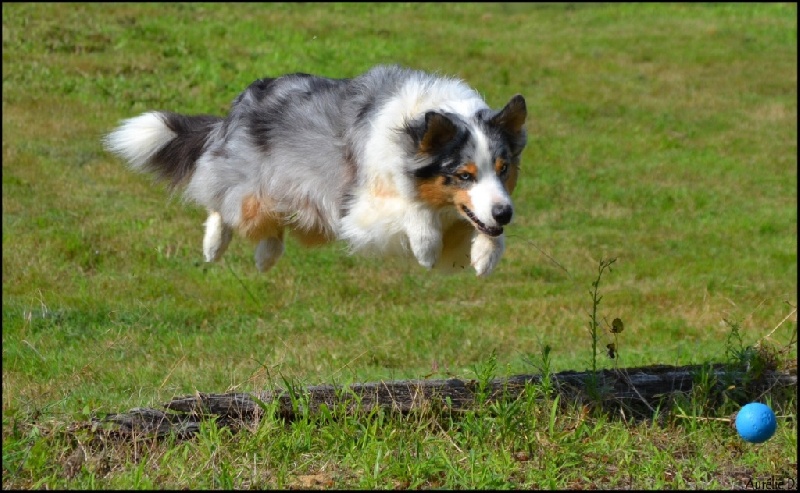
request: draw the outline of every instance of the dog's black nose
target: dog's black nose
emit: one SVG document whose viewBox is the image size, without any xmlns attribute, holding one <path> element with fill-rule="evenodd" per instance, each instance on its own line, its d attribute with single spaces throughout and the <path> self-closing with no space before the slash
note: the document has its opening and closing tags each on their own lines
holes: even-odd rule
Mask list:
<svg viewBox="0 0 800 493">
<path fill-rule="evenodd" d="M 508 224 L 511 220 L 513 213 L 513 208 L 509 205 L 502 204 L 497 204 L 492 207 L 492 214 L 494 218 L 500 225 L 504 225 Z"/>
</svg>

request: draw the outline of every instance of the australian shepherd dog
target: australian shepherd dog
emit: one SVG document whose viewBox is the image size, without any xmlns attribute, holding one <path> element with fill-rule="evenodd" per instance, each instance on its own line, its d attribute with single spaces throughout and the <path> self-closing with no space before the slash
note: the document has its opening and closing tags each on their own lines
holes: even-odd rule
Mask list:
<svg viewBox="0 0 800 493">
<path fill-rule="evenodd" d="M 284 235 L 287 230 L 307 247 L 341 239 L 352 252 L 412 255 L 422 267 L 456 271 L 470 265 L 480 277 L 494 271 L 504 251 L 504 228 L 514 216 L 510 195 L 517 182 L 521 154 L 526 144 L 526 105 L 523 96 L 517 94 L 500 110 L 492 110 L 478 93 L 462 81 L 396 66 L 378 66 L 355 78 L 335 79 L 299 73 L 257 80 L 236 97 L 227 116 L 190 116 L 156 110 L 124 121 L 104 139 L 105 147 L 125 160 L 133 170 L 151 172 L 174 188 L 184 188 L 184 198 L 208 209 L 203 246 L 205 261 L 214 262 L 223 255 L 235 230 L 255 243 L 255 264 L 260 271 L 269 270 L 284 253 Z"/>
</svg>

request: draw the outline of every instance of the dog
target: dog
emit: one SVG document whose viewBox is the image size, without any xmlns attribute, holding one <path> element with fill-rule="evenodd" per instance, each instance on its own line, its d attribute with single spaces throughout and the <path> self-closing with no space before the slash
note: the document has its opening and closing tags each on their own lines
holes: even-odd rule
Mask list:
<svg viewBox="0 0 800 493">
<path fill-rule="evenodd" d="M 103 139 L 105 148 L 125 160 L 132 170 L 151 173 L 169 184 L 170 190 L 184 188 L 184 198 L 208 209 L 203 246 L 205 262 L 219 261 L 231 241 L 234 230 L 255 243 L 255 264 L 262 273 L 272 268 L 284 252 L 284 233 L 289 230 L 305 247 L 339 240 L 347 243 L 350 253 L 412 256 L 425 268 L 452 271 L 472 266 L 478 276 L 487 276 L 497 267 L 505 248 L 504 229 L 514 216 L 511 195 L 518 180 L 521 154 L 526 144 L 526 103 L 522 95 L 514 95 L 502 109 L 494 110 L 464 81 L 395 65 L 381 65 L 355 77 L 338 79 L 299 73 L 256 80 L 235 98 L 226 117 L 153 111 L 123 121 Z"/>
</svg>

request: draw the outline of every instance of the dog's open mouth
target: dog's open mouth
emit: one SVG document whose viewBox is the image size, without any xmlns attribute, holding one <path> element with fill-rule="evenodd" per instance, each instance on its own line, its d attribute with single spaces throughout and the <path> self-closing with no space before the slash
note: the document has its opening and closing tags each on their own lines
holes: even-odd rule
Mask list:
<svg viewBox="0 0 800 493">
<path fill-rule="evenodd" d="M 503 233 L 503 227 L 489 227 L 479 220 L 471 210 L 465 206 L 461 204 L 461 209 L 465 214 L 473 223 L 477 230 L 489 236 L 496 237 Z"/>
</svg>

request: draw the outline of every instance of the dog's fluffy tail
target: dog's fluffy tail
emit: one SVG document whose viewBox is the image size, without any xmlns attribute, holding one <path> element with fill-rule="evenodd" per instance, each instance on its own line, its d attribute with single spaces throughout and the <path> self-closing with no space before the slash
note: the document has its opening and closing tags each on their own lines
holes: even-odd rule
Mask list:
<svg viewBox="0 0 800 493">
<path fill-rule="evenodd" d="M 129 166 L 135 171 L 154 173 L 157 178 L 169 182 L 172 189 L 191 176 L 211 134 L 222 118 L 208 115 L 189 116 L 168 112 L 159 112 L 153 111 L 122 121 L 118 127 L 105 137 L 104 144 L 106 149 L 126 160 Z"/>
</svg>

